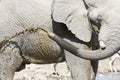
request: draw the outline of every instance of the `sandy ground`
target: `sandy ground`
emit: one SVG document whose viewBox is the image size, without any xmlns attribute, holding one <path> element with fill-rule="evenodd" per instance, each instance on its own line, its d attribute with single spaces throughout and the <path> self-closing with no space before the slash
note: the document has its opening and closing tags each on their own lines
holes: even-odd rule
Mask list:
<svg viewBox="0 0 120 80">
<path fill-rule="evenodd" d="M 110 62 L 110 58 L 107 59 L 98 61 L 100 62 L 99 63 L 98 73 L 104 73 L 111 72 L 109 64 Z M 116 58 L 113 64 L 113 69 L 117 71 L 118 72 L 120 72 L 120 57 L 118 58 Z"/>
<path fill-rule="evenodd" d="M 54 68 L 54 64 L 48 64 L 40 65 L 34 64 L 26 65 L 26 68 L 23 70 L 19 72 L 16 72 L 15 75 L 14 80 L 70 80 L 70 74 L 69 70 L 68 70 L 65 62 L 64 62 L 57 64 L 57 65 L 56 69 L 57 73 L 60 73 L 58 74 L 53 74 L 56 73 Z"/>
<path fill-rule="evenodd" d="M 16 72 L 15 75 L 14 80 L 71 80 L 70 75 L 70 74 L 69 70 L 68 70 L 65 62 L 61 63 L 59 63 L 56 68 L 56 70 L 59 74 L 60 75 L 54 74 L 56 75 L 52 74 L 55 72 L 54 68 L 54 64 L 37 65 L 35 64 L 26 65 L 26 68 L 23 70 L 19 72 Z M 99 64 L 98 73 L 103 73 L 110 72 L 109 61 L 109 57 L 108 59 L 102 60 L 100 60 Z M 113 67 L 117 69 L 117 71 L 120 71 L 120 58 L 118 59 L 116 59 Z"/>
</svg>

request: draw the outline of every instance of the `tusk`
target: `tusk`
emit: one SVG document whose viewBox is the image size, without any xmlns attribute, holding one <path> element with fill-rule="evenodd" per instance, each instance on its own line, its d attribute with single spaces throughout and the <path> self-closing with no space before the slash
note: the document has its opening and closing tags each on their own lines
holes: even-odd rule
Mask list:
<svg viewBox="0 0 120 80">
<path fill-rule="evenodd" d="M 105 49 L 106 45 L 105 45 L 104 41 L 99 41 L 99 44 L 102 49 Z"/>
<path fill-rule="evenodd" d="M 120 49 L 117 53 L 120 55 Z"/>
</svg>

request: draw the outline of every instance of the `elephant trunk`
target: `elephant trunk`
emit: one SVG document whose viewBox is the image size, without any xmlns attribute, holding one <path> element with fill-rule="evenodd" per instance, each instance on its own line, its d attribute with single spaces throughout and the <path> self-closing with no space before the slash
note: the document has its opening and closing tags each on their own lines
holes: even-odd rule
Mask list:
<svg viewBox="0 0 120 80">
<path fill-rule="evenodd" d="M 48 33 L 49 37 L 58 43 L 59 45 L 73 54 L 79 57 L 90 60 L 99 60 L 104 59 L 111 56 L 117 52 L 120 48 L 120 38 L 119 40 L 120 36 L 119 34 L 114 37 L 114 38 L 109 40 L 109 44 L 107 45 L 105 50 L 100 50 L 102 49 L 98 50 L 92 50 L 94 51 L 80 49 L 65 41 L 53 33 Z"/>
<path fill-rule="evenodd" d="M 91 51 L 78 49 L 77 54 L 77 56 L 81 57 L 85 59 L 92 60 L 99 60 L 107 58 L 113 55 L 119 51 L 120 47 L 120 39 L 119 41 L 117 40 L 110 40 L 109 44 L 107 45 L 105 50 L 100 50 L 102 49 Z M 116 37 L 116 39 L 117 39 L 117 38 Z M 82 55 L 82 53 L 83 53 L 83 54 Z"/>
</svg>

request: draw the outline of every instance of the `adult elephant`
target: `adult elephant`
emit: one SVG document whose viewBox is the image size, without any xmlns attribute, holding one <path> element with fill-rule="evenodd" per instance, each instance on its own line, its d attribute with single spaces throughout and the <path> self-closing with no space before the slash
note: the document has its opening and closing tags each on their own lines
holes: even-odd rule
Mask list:
<svg viewBox="0 0 120 80">
<path fill-rule="evenodd" d="M 55 25 L 53 28 L 55 33 L 61 37 L 66 41 L 74 45 L 75 46 L 82 48 L 80 49 L 94 50 L 99 48 L 97 37 L 98 37 L 97 33 L 97 29 L 96 32 L 91 25 L 91 24 L 88 19 L 88 16 L 87 7 L 84 1 L 82 0 L 53 0 L 52 9 L 52 19 L 57 23 L 55 24 L 59 24 L 63 23 L 63 25 L 67 25 L 65 27 L 59 26 L 56 27 Z M 68 65 L 70 70 L 72 73 L 72 77 L 76 79 L 74 80 L 89 80 L 90 78 L 90 73 L 92 72 L 93 76 L 92 76 L 95 80 L 95 76 L 97 71 L 98 61 L 96 60 L 89 61 L 75 56 L 76 55 L 68 54 L 71 53 L 65 50 L 65 54 L 66 60 L 69 65 Z M 69 34 L 65 35 L 63 33 L 64 33 L 63 31 L 67 32 L 63 29 L 63 30 L 59 28 L 64 28 L 70 31 L 67 33 Z M 72 46 L 71 49 L 67 48 L 67 50 L 73 50 Z M 76 51 L 72 51 L 73 53 L 75 52 L 76 54 Z M 69 47 L 72 45 L 68 46 L 67 45 L 65 46 Z M 84 54 L 84 52 L 80 53 L 83 54 Z M 62 32 L 62 36 L 61 33 L 61 31 Z M 61 46 L 63 47 L 62 44 Z M 85 74 L 80 74 L 83 73 Z M 86 65 L 87 63 L 87 67 Z M 77 75 L 78 77 L 76 77 Z M 60 30 L 57 30 L 58 29 Z M 92 67 L 92 70 L 91 69 Z M 82 70 L 83 69 L 85 70 Z M 79 76 L 78 75 L 79 73 Z"/>
<path fill-rule="evenodd" d="M 104 50 L 95 50 L 93 51 L 83 50 L 79 48 L 65 42 L 66 41 L 59 42 L 61 41 L 56 40 L 60 45 L 68 50 L 74 54 L 80 57 L 87 59 L 93 60 L 104 59 L 111 56 L 117 52 L 120 48 L 120 26 L 119 22 L 120 20 L 120 16 L 118 15 L 120 12 L 119 5 L 120 7 L 120 1 L 118 0 L 110 1 L 112 0 L 105 0 L 107 1 L 99 0 L 83 0 L 85 4 L 87 11 L 88 9 L 88 14 L 89 20 L 92 24 L 95 31 L 98 31 L 96 30 L 100 29 L 98 40 L 99 40 L 99 44 L 101 48 L 104 48 Z M 79 10 L 80 6 L 80 2 L 78 0 L 72 1 L 72 0 L 68 3 L 70 4 L 71 2 L 71 5 L 67 5 L 66 0 L 54 0 L 54 2 L 53 7 L 54 5 L 53 12 L 53 18 L 55 21 L 62 22 L 66 24 L 67 24 L 68 28 L 69 29 L 77 36 L 72 30 L 71 27 L 71 23 L 76 21 L 72 18 L 76 17 L 76 15 L 71 15 L 72 13 L 77 14 L 77 16 L 78 21 L 80 21 L 79 16 L 78 14 L 79 13 L 81 12 Z M 60 18 L 60 15 L 55 13 L 59 12 L 59 11 L 68 13 L 70 15 L 64 15 L 64 16 Z M 80 31 L 76 26 L 80 27 L 79 26 L 79 25 L 74 24 L 73 26 L 80 32 Z M 88 28 L 83 32 L 86 34 L 90 32 Z M 79 5 L 75 5 L 75 10 L 72 4 L 74 4 L 75 3 Z M 73 48 L 69 47 L 69 46 L 73 46 L 71 47 Z M 74 11 L 79 12 L 77 13 Z M 70 11 L 73 10 L 73 12 Z M 78 22 L 77 24 L 79 24 Z M 68 46 L 66 45 L 70 45 Z M 83 53 L 85 54 L 82 54 Z"/>
<path fill-rule="evenodd" d="M 79 26 L 75 28 L 75 29 L 72 33 L 67 29 L 66 25 L 52 21 L 51 16 L 51 8 L 52 0 L 4 0 L 0 0 L 0 50 L 0 80 L 13 80 L 13 76 L 15 71 L 20 69 L 24 67 L 25 64 L 30 63 L 44 64 L 61 62 L 67 60 L 67 62 L 72 74 L 73 80 L 89 80 L 93 78 L 91 76 L 92 72 L 95 77 L 96 70 L 91 69 L 92 62 L 91 64 L 89 60 L 82 59 L 71 54 L 68 54 L 69 52 L 65 50 L 54 41 L 48 37 L 47 33 L 45 32 L 54 32 L 75 46 L 79 46 L 83 49 L 90 49 L 91 45 L 92 42 L 90 42 L 91 38 L 91 31 L 89 31 L 89 24 L 87 18 L 87 16 L 84 17 L 82 11 L 86 12 L 83 1 L 82 3 L 82 0 L 79 1 L 80 5 L 80 8 L 81 12 L 76 13 L 75 11 L 74 15 L 70 14 L 63 14 L 59 16 L 65 20 L 64 15 L 72 16 L 76 17 L 72 19 L 73 21 L 66 20 L 68 23 L 73 22 L 69 25 L 71 25 L 70 29 L 74 29 L 73 25 L 80 25 L 80 29 Z M 83 30 L 90 32 L 88 33 L 82 33 L 81 31 Z M 72 3 L 71 1 L 67 0 L 66 3 Z M 73 33 L 74 33 L 78 36 L 76 38 Z M 81 23 L 78 23 L 79 19 L 81 20 Z M 75 7 L 79 7 L 78 3 Z M 76 30 L 80 30 L 79 34 Z M 76 15 L 80 13 L 79 17 Z M 57 13 L 58 15 L 62 13 Z M 64 58 L 64 54 L 65 52 L 65 56 Z M 49 36 L 51 36 L 50 33 Z M 88 37 L 83 37 L 86 36 Z"/>
<path fill-rule="evenodd" d="M 97 50 L 91 51 L 80 49 L 78 46 L 76 47 L 67 43 L 66 42 L 61 40 L 61 39 L 58 41 L 55 39 L 58 43 L 59 44 L 63 47 L 71 52 L 77 56 L 87 59 L 93 60 L 104 59 L 111 56 L 117 52 L 120 48 L 120 26 L 119 22 L 120 20 L 120 16 L 118 15 L 120 12 L 120 8 L 119 10 L 120 5 L 120 1 L 118 0 L 110 1 L 112 0 L 105 0 L 107 1 L 99 0 L 84 0 L 81 3 L 81 0 L 54 0 L 53 3 L 53 10 L 52 8 L 53 19 L 57 22 L 58 22 L 66 24 L 67 28 L 80 40 L 85 41 L 83 42 L 88 42 L 91 40 L 91 36 L 92 30 L 93 29 L 97 32 L 98 30 L 99 36 L 98 38 L 101 49 L 102 48 L 106 50 Z M 89 20 L 92 24 L 92 29 L 90 25 L 89 27 L 88 24 L 88 20 Z M 82 6 L 83 8 L 83 3 L 84 1 L 84 8 L 81 9 Z M 86 15 L 90 18 L 87 20 Z M 86 6 L 86 10 L 84 9 Z M 85 11 L 87 10 L 88 12 Z M 99 31 L 100 28 L 100 33 Z"/>
</svg>

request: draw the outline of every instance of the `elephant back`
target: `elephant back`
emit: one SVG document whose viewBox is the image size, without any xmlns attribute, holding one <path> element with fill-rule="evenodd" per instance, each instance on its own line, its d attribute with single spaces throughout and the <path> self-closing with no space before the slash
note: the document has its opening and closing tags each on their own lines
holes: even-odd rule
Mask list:
<svg viewBox="0 0 120 80">
<path fill-rule="evenodd" d="M 43 0 L 45 1 L 39 0 L 10 0 L 12 1 L 8 0 L 4 0 L 0 2 L 0 13 L 1 11 L 0 16 L 0 43 L 1 43 L 5 40 L 10 38 L 15 35 L 20 33 L 21 32 L 25 31 L 27 29 L 31 29 L 31 28 L 35 29 L 41 27 L 47 30 L 53 30 L 51 29 L 52 24 L 51 15 L 51 8 L 52 0 Z"/>
</svg>

